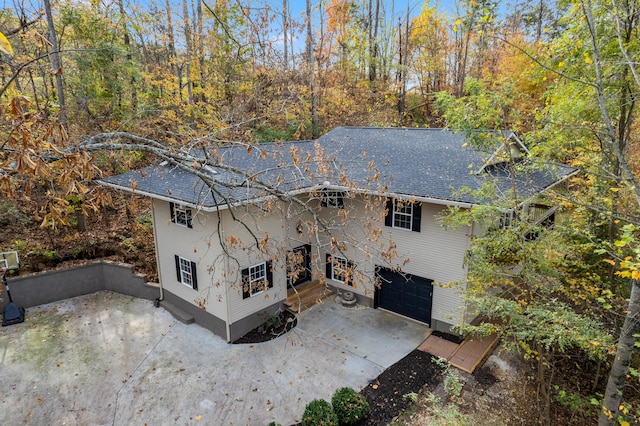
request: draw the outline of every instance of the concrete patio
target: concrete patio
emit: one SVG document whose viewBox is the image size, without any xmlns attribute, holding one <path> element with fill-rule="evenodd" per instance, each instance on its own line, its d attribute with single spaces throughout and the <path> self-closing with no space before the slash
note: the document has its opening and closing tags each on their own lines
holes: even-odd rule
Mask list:
<svg viewBox="0 0 640 426">
<path fill-rule="evenodd" d="M 110 292 L 100 292 L 28 309 L 25 323 L 0 329 L 0 374 L 4 390 L 0 397 L 0 410 L 8 424 L 124 425 L 133 424 L 151 424 L 267 425 L 271 420 L 287 425 L 299 421 L 306 404 L 316 398 L 329 399 L 337 388 L 348 386 L 359 389 L 419 345 L 430 332 L 427 327 L 382 311 L 364 308 L 344 308 L 329 300 L 301 314 L 298 326 L 290 333 L 272 341 L 250 345 L 231 345 L 200 326 L 179 324 L 168 312 L 153 307 L 152 302 Z"/>
</svg>

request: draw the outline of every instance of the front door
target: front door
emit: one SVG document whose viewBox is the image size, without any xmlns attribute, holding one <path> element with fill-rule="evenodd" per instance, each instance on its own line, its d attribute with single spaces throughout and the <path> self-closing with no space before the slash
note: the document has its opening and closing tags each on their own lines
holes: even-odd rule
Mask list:
<svg viewBox="0 0 640 426">
<path fill-rule="evenodd" d="M 311 247 L 308 243 L 304 245 L 300 246 L 293 249 L 287 253 L 287 273 L 289 286 L 296 286 L 311 280 Z"/>
</svg>

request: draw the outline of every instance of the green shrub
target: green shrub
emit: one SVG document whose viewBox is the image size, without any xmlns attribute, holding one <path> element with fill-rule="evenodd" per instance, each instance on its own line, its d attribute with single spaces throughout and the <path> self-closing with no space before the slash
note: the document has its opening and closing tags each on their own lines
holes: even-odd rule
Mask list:
<svg viewBox="0 0 640 426">
<path fill-rule="evenodd" d="M 355 423 L 366 417 L 369 412 L 370 407 L 364 396 L 358 393 L 354 389 L 347 387 L 343 387 L 335 392 L 332 398 L 332 405 L 335 412 L 341 425 L 350 425 Z"/>
<path fill-rule="evenodd" d="M 282 426 L 281 424 L 277 423 L 274 421 L 271 422 L 267 425 L 270 426 Z"/>
<path fill-rule="evenodd" d="M 6 226 L 11 224 L 28 225 L 32 220 L 25 214 L 21 212 L 15 204 L 11 201 L 0 201 L 0 226 Z"/>
<path fill-rule="evenodd" d="M 321 399 L 316 399 L 307 404 L 303 415 L 302 424 L 304 426 L 339 426 L 338 418 L 330 403 Z"/>
</svg>

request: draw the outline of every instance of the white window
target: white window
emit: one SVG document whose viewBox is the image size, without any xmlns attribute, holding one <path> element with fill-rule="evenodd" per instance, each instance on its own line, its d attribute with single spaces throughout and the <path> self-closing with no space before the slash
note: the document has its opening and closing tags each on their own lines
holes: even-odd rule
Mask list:
<svg viewBox="0 0 640 426">
<path fill-rule="evenodd" d="M 266 261 L 242 270 L 243 290 L 243 298 L 247 298 L 253 296 L 262 292 L 273 286 L 272 271 L 271 272 L 272 262 L 270 261 Z"/>
<path fill-rule="evenodd" d="M 181 204 L 170 203 L 171 222 L 172 222 L 185 227 L 192 228 L 192 210 Z"/>
<path fill-rule="evenodd" d="M 385 226 L 401 229 L 409 230 L 415 232 L 420 232 L 422 211 L 422 203 L 414 201 L 393 199 L 389 198 L 387 201 L 386 207 Z"/>
<path fill-rule="evenodd" d="M 515 214 L 514 211 L 510 210 L 509 211 L 503 212 L 500 218 L 499 224 L 499 228 L 502 229 L 507 229 L 515 226 L 517 222 L 517 219 Z"/>
<path fill-rule="evenodd" d="M 177 276 L 177 280 L 183 284 L 189 287 L 197 290 L 197 285 L 196 264 L 188 259 L 175 255 L 176 270 Z"/>
<path fill-rule="evenodd" d="M 335 191 L 325 190 L 322 194 L 322 199 L 321 204 L 323 207 L 327 207 L 343 209 L 344 207 L 344 193 L 340 191 Z"/>
<path fill-rule="evenodd" d="M 396 228 L 407 229 L 411 230 L 412 226 L 413 218 L 413 204 L 408 202 L 397 201 L 394 203 L 393 216 L 393 227 Z"/>
<path fill-rule="evenodd" d="M 354 263 L 343 257 L 334 255 L 327 254 L 326 263 L 326 277 L 338 282 L 344 283 L 353 287 L 353 275 Z"/>
</svg>

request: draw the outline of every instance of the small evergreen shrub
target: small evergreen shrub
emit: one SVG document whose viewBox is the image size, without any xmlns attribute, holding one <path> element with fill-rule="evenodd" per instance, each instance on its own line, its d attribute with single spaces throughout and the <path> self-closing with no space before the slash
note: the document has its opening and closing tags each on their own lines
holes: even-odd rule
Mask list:
<svg viewBox="0 0 640 426">
<path fill-rule="evenodd" d="M 281 424 L 277 423 L 274 421 L 271 422 L 267 425 L 270 426 L 282 426 Z"/>
<path fill-rule="evenodd" d="M 341 425 L 351 425 L 359 421 L 368 415 L 370 407 L 364 396 L 358 393 L 354 389 L 347 387 L 343 387 L 335 392 L 332 398 L 332 405 L 335 412 Z"/>
<path fill-rule="evenodd" d="M 303 415 L 302 424 L 304 426 L 338 426 L 339 424 L 338 418 L 330 403 L 321 399 L 316 399 L 307 404 Z"/>
</svg>

